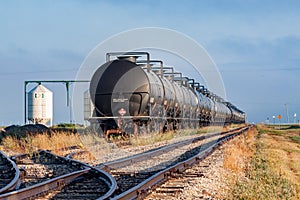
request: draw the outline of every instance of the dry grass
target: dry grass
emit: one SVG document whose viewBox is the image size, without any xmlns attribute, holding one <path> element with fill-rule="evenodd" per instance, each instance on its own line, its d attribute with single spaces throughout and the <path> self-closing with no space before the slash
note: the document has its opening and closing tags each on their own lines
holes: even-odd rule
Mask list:
<svg viewBox="0 0 300 200">
<path fill-rule="evenodd" d="M 174 133 L 172 132 L 168 132 L 166 133 L 159 133 L 148 135 L 144 135 L 137 137 L 132 136 L 132 137 L 129 138 L 129 143 L 133 146 L 143 146 L 159 142 L 163 141 L 167 141 L 172 139 L 173 137 L 174 139 Z"/>
<path fill-rule="evenodd" d="M 163 142 L 171 140 L 175 138 L 187 136 L 196 135 L 215 132 L 226 131 L 232 128 L 230 127 L 208 126 L 210 127 L 203 127 L 196 130 L 194 129 L 189 129 L 179 130 L 175 132 L 174 131 L 170 131 L 163 133 L 156 133 L 139 135 L 138 137 L 132 136 L 129 139 L 129 143 L 134 146 L 143 146 L 153 144 L 159 142 Z"/>
<path fill-rule="evenodd" d="M 270 134 L 268 129 L 264 126 L 260 126 L 260 130 L 266 134 L 262 134 L 262 141 L 265 145 L 265 154 L 268 158 L 270 168 L 273 172 L 286 179 L 290 182 L 295 186 L 295 194 L 297 194 L 294 199 L 300 199 L 300 143 L 297 138 L 299 137 L 299 129 L 289 130 L 281 130 L 282 133 L 277 135 L 272 133 Z"/>
<path fill-rule="evenodd" d="M 299 177 L 300 173 L 300 148 L 299 144 L 290 138 L 298 134 L 298 130 L 276 130 L 271 127 L 269 127 L 258 125 L 258 133 L 255 141 L 247 144 L 255 144 L 256 148 L 252 148 L 253 145 L 242 145 L 246 142 L 243 141 L 239 144 L 234 145 L 237 150 L 231 149 L 233 151 L 228 154 L 228 163 L 232 160 L 233 164 L 226 164 L 224 165 L 233 171 L 240 172 L 244 172 L 243 178 L 238 180 L 232 188 L 231 192 L 227 198 L 230 199 L 300 199 L 300 190 L 299 185 L 300 181 Z M 239 163 L 241 158 L 247 158 L 247 157 L 252 159 L 247 159 L 252 162 L 246 168 L 240 167 Z M 249 146 L 250 153 L 243 147 Z"/>
<path fill-rule="evenodd" d="M 167 131 L 169 132 L 161 133 L 143 134 L 142 134 L 137 137 L 133 135 L 132 134 L 129 138 L 128 144 L 129 144 L 135 147 L 138 146 L 144 146 L 149 145 L 160 142 L 167 141 L 168 141 L 176 137 L 180 134 L 195 134 L 194 132 L 192 133 L 189 131 L 184 132 L 186 133 L 180 132 L 175 133 L 174 131 Z"/>
<path fill-rule="evenodd" d="M 105 155 L 111 152 L 114 145 L 108 144 L 106 140 L 95 133 L 81 134 L 74 134 L 67 132 L 60 131 L 58 132 L 33 134 L 29 134 L 21 137 L 17 137 L 17 134 L 4 137 L 1 142 L 0 147 L 2 149 L 6 149 L 16 153 L 31 153 L 39 149 L 45 149 L 54 151 L 58 149 L 62 149 L 71 146 L 79 146 L 83 149 L 90 151 L 95 158 L 100 157 Z M 198 134 L 203 134 L 213 132 L 225 131 L 234 128 L 233 126 L 225 127 L 209 126 L 211 127 L 204 127 L 197 130 L 193 129 L 187 130 L 182 130 L 174 132 L 169 132 L 161 134 L 149 134 L 141 135 L 137 138 L 133 136 L 128 139 L 125 143 L 126 145 L 137 146 L 143 146 L 161 142 L 165 142 L 175 138 L 183 137 Z"/>
<path fill-rule="evenodd" d="M 92 155 L 93 157 L 98 158 L 102 157 L 106 155 L 111 152 L 111 150 L 112 146 L 108 144 L 106 140 L 102 137 L 99 136 L 95 133 L 90 133 L 86 134 L 80 134 L 79 138 L 84 149 L 88 150 Z"/>
<path fill-rule="evenodd" d="M 255 151 L 255 137 L 257 134 L 257 132 L 255 128 L 251 128 L 247 133 L 242 135 L 238 137 L 238 139 L 233 140 L 231 144 L 226 148 L 224 154 L 225 154 L 224 163 L 224 168 L 231 171 L 231 172 L 238 173 L 244 172 L 248 167 L 250 160 L 252 157 Z"/>
<path fill-rule="evenodd" d="M 1 144 L 4 148 L 20 153 L 32 153 L 32 152 L 37 150 L 38 149 L 44 149 L 51 150 L 64 148 L 70 146 L 79 145 L 80 141 L 78 135 L 70 133 L 60 132 L 50 133 L 52 134 L 44 133 L 36 134 L 32 135 L 28 135 L 22 138 L 18 139 L 16 137 L 12 136 L 8 136 L 4 138 L 3 139 Z"/>
<path fill-rule="evenodd" d="M 100 137 L 95 133 L 81 134 L 75 134 L 67 132 L 54 132 L 50 134 L 46 133 L 32 134 L 27 135 L 19 139 L 15 136 L 8 136 L 2 139 L 0 146 L 1 150 L 6 150 L 10 152 L 14 152 L 14 154 L 21 153 L 28 153 L 30 154 L 35 151 L 39 149 L 50 150 L 57 154 L 63 153 L 59 150 L 71 146 L 77 146 L 81 148 L 90 152 L 90 154 L 85 154 L 88 160 L 93 160 L 96 158 L 102 157 L 111 152 L 111 146 L 104 138 Z"/>
</svg>

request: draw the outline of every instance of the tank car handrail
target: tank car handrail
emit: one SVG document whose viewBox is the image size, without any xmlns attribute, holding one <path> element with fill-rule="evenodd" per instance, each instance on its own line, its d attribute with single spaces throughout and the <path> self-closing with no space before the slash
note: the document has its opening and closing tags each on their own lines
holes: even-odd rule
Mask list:
<svg viewBox="0 0 300 200">
<path fill-rule="evenodd" d="M 205 88 L 204 85 L 200 85 L 199 83 L 199 92 L 203 94 L 204 96 L 204 92 Z"/>
<path fill-rule="evenodd" d="M 160 68 L 162 67 L 155 67 L 151 66 L 151 70 L 156 73 L 156 70 L 157 72 L 159 68 L 160 71 L 158 75 L 160 75 L 161 78 L 163 78 L 163 69 Z"/>
<path fill-rule="evenodd" d="M 194 82 L 194 89 L 198 92 L 200 93 L 199 86 L 200 88 L 200 83 L 198 82 Z"/>
<path fill-rule="evenodd" d="M 147 52 L 108 52 L 110 53 L 106 53 L 106 62 L 109 62 L 110 61 L 110 57 L 113 56 L 117 56 L 119 55 L 122 56 L 120 55 L 125 56 L 133 56 L 146 55 L 146 59 L 147 69 L 148 73 L 150 70 L 150 54 Z"/>
<path fill-rule="evenodd" d="M 188 82 L 191 86 L 194 90 L 195 88 L 195 80 L 191 78 L 188 78 Z M 192 83 L 189 82 L 192 81 Z"/>
<path fill-rule="evenodd" d="M 183 76 L 182 79 L 183 84 L 184 82 L 184 86 L 189 87 L 190 85 L 189 80 L 191 79 L 189 77 Z"/>
<path fill-rule="evenodd" d="M 179 80 L 181 84 L 180 83 L 181 87 L 183 84 L 182 77 L 183 79 L 182 74 L 181 72 L 175 72 L 172 74 L 176 75 L 180 75 L 180 79 Z M 175 75 L 174 77 L 174 81 L 177 81 L 175 79 Z"/>
<path fill-rule="evenodd" d="M 211 92 L 206 88 L 203 89 L 203 94 L 208 97 L 210 98 L 211 94 Z"/>
<path fill-rule="evenodd" d="M 163 68 L 168 70 L 169 68 L 171 71 L 171 73 L 167 73 L 163 72 L 163 75 L 166 75 L 171 74 L 172 76 L 171 75 L 172 81 L 173 84 L 174 80 L 174 67 L 168 66 L 170 67 L 165 67 Z"/>
<path fill-rule="evenodd" d="M 202 85 L 198 82 L 194 82 L 194 86 L 195 88 L 198 92 L 203 94 L 203 91 L 205 87 L 203 86 L 205 85 Z"/>
<path fill-rule="evenodd" d="M 163 61 L 161 60 L 149 60 L 149 64 L 154 63 L 160 63 L 160 67 L 161 73 L 160 71 L 160 76 L 163 77 Z M 135 63 L 139 64 L 148 63 L 148 60 L 139 60 Z M 155 69 L 155 67 L 152 67 L 150 64 L 150 69 Z"/>
</svg>

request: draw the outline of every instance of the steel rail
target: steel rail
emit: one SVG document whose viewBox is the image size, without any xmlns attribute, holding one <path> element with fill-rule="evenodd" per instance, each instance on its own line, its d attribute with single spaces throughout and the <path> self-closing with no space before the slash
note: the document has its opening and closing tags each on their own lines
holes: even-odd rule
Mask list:
<svg viewBox="0 0 300 200">
<path fill-rule="evenodd" d="M 30 198 L 38 196 L 38 195 L 57 188 L 62 187 L 71 182 L 76 178 L 86 173 L 91 169 L 89 168 L 85 168 L 85 169 L 77 171 L 67 174 L 48 180 L 38 184 L 33 185 L 29 187 L 14 191 L 6 193 L 0 195 L 0 199 L 13 200 Z"/>
<path fill-rule="evenodd" d="M 72 156 L 77 153 L 81 153 L 80 154 L 87 152 L 85 151 L 80 151 L 78 152 L 74 152 L 67 155 L 66 158 L 73 161 L 82 163 L 84 165 L 98 172 L 100 176 L 101 176 L 103 181 L 108 185 L 110 189 L 109 190 L 106 194 L 99 198 L 97 199 L 106 199 L 108 198 L 114 193 L 118 186 L 117 187 L 117 183 L 113 176 L 102 169 L 100 168 L 94 167 L 82 162 L 72 159 Z"/>
<path fill-rule="evenodd" d="M 223 137 L 217 140 L 219 141 L 215 143 L 209 147 L 208 147 L 202 151 L 198 154 L 188 159 L 177 164 L 167 168 L 150 177 L 136 186 L 112 198 L 112 199 L 116 200 L 123 199 L 135 199 L 139 198 L 147 193 L 151 188 L 153 186 L 167 179 L 168 176 L 174 172 L 179 171 L 183 171 L 187 168 L 196 163 L 202 160 L 209 155 L 219 146 L 226 141 L 230 140 L 231 139 L 236 136 L 241 134 L 249 129 L 249 127 L 247 127 L 242 129 L 236 133 L 231 134 L 231 135 Z"/>
<path fill-rule="evenodd" d="M 108 192 L 104 195 L 102 197 L 98 198 L 98 200 L 107 199 L 112 196 L 112 195 L 115 191 L 117 188 L 117 183 L 115 179 L 113 178 L 111 174 L 107 173 L 107 172 L 100 169 L 94 168 L 92 169 L 99 171 L 101 173 L 102 179 L 102 180 L 106 182 L 106 183 L 110 188 Z"/>
<path fill-rule="evenodd" d="M 239 128 L 233 129 L 228 131 L 222 132 L 213 133 L 209 135 L 204 135 L 194 138 L 182 141 L 167 145 L 163 147 L 160 147 L 154 150 L 149 150 L 151 151 L 141 153 L 131 156 L 112 161 L 104 163 L 103 163 L 96 168 L 98 168 L 103 170 L 108 171 L 111 169 L 117 169 L 133 164 L 131 163 L 135 163 L 150 159 L 153 157 L 155 157 L 171 151 L 173 150 L 189 144 L 193 143 L 212 137 L 219 135 L 221 135 L 240 130 L 245 127 L 241 127 Z"/>
<path fill-rule="evenodd" d="M 105 199 L 111 196 L 117 188 L 117 184 L 115 180 L 111 175 L 104 171 L 100 169 L 90 166 L 85 163 L 53 154 L 48 151 L 41 150 L 39 153 L 45 153 L 49 155 L 54 156 L 68 162 L 72 165 L 82 165 L 84 169 L 73 172 L 66 174 L 60 176 L 29 187 L 14 191 L 6 193 L 0 195 L 0 199 L 5 199 L 10 200 L 30 198 L 35 197 L 39 195 L 55 189 L 66 185 L 70 183 L 75 179 L 80 176 L 92 170 L 97 171 L 97 175 L 105 182 L 110 189 L 106 194 L 98 199 Z M 21 159 L 27 156 L 25 155 L 20 155 Z M 16 161 L 19 157 L 15 157 Z"/>
<path fill-rule="evenodd" d="M 8 157 L 1 151 L 0 152 L 0 156 L 1 156 L 9 161 L 12 166 L 12 168 L 15 172 L 15 175 L 13 179 L 5 186 L 1 188 L 0 189 L 0 194 L 6 192 L 11 191 L 9 190 L 13 190 L 19 187 L 20 183 L 20 172 L 16 164 Z"/>
<path fill-rule="evenodd" d="M 81 164 L 88 168 L 89 168 L 98 172 L 98 174 L 101 178 L 107 185 L 110 189 L 109 190 L 106 194 L 99 198 L 98 198 L 99 200 L 103 199 L 107 199 L 109 197 L 114 193 L 117 188 L 117 183 L 113 176 L 112 175 L 101 169 L 91 166 L 86 163 L 85 163 L 72 159 L 69 155 L 66 159 L 71 160 L 69 161 L 79 163 Z M 65 157 L 59 156 L 57 156 L 63 158 L 65 159 Z"/>
<path fill-rule="evenodd" d="M 98 198 L 99 200 L 103 199 L 107 199 L 109 197 L 114 193 L 118 186 L 116 181 L 112 175 L 101 169 L 91 166 L 86 163 L 78 161 L 73 159 L 69 156 L 66 158 L 61 156 L 57 156 L 59 157 L 70 160 L 72 162 L 74 162 L 79 163 L 92 170 L 94 170 L 98 172 L 99 178 L 100 176 L 102 181 L 103 180 L 107 185 L 110 189 L 109 190 L 106 194 L 99 198 Z"/>
</svg>

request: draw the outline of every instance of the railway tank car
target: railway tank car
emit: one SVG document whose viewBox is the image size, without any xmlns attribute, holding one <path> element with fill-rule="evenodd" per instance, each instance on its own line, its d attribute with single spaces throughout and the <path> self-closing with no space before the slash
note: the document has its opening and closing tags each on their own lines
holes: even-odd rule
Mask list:
<svg viewBox="0 0 300 200">
<path fill-rule="evenodd" d="M 117 52 L 106 54 L 106 62 L 97 69 L 92 77 L 89 90 L 91 100 L 95 108 L 93 113 L 89 120 L 94 124 L 99 124 L 106 136 L 111 134 L 130 133 L 137 134 L 142 127 L 148 132 L 156 131 L 163 132 L 167 130 L 186 128 L 194 128 L 211 124 L 238 123 L 245 123 L 245 114 L 230 103 L 213 94 L 193 79 L 187 77 L 183 77 L 180 72 L 175 72 L 173 67 L 164 66 L 162 61 L 150 59 L 150 54 L 146 52 Z"/>
</svg>

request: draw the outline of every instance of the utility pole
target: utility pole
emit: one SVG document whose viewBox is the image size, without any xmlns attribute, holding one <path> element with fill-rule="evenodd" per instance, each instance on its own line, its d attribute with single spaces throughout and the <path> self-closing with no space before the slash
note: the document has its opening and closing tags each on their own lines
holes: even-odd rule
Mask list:
<svg viewBox="0 0 300 200">
<path fill-rule="evenodd" d="M 287 119 L 288 125 L 290 123 L 289 119 L 288 108 L 288 103 L 283 104 L 285 105 L 286 111 Z"/>
</svg>

